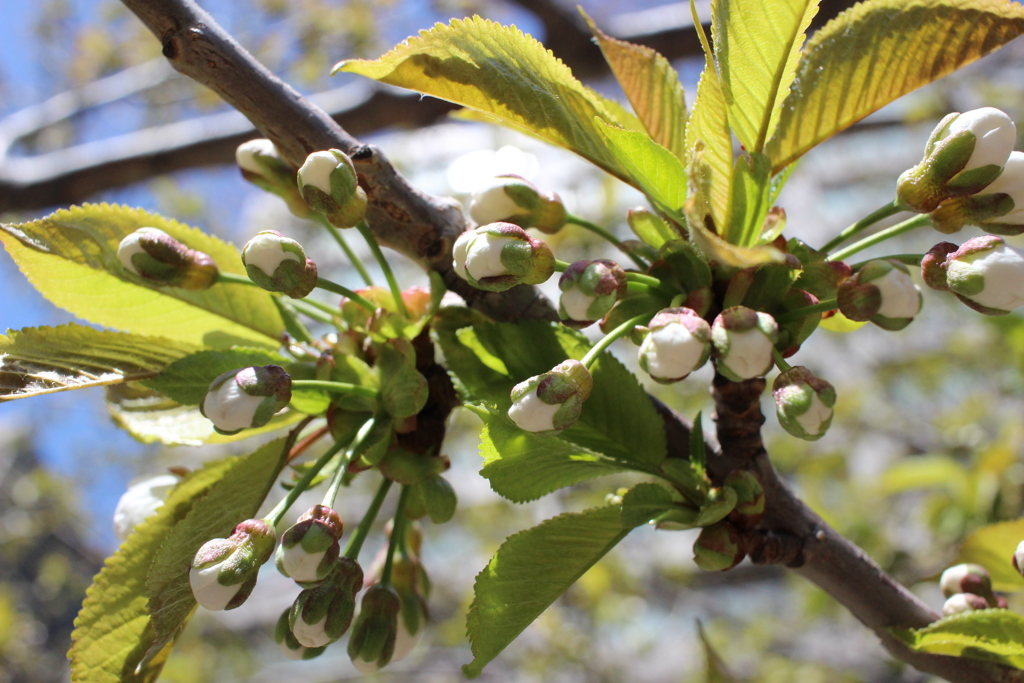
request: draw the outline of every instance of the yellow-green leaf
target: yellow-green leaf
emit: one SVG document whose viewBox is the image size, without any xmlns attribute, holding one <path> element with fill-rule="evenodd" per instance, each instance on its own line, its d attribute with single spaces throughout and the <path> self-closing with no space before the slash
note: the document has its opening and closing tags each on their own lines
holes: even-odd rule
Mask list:
<svg viewBox="0 0 1024 683">
<path fill-rule="evenodd" d="M 934 654 L 959 656 L 1002 664 L 1024 670 L 1024 616 L 1005 609 L 986 609 L 963 613 L 944 618 L 924 628 L 915 630 L 897 630 L 896 633 L 912 650 Z"/>
<path fill-rule="evenodd" d="M 999 591 L 1017 591 L 1024 590 L 1024 579 L 1012 566 L 1011 560 L 1019 543 L 1024 540 L 1024 519 L 1016 520 L 992 524 L 979 528 L 966 538 L 961 548 L 957 561 L 980 564 L 988 570 L 992 578 L 993 588 Z"/>
<path fill-rule="evenodd" d="M 679 160 L 685 160 L 685 130 L 688 115 L 685 100 L 685 93 L 677 74 L 667 59 L 651 48 L 610 37 L 601 31 L 581 8 L 581 12 L 589 25 L 606 60 L 645 129 L 655 141 L 672 152 Z"/>
<path fill-rule="evenodd" d="M 205 291 L 189 291 L 175 287 L 153 288 L 128 274 L 117 259 L 117 248 L 122 238 L 141 227 L 157 227 L 189 247 L 210 255 L 223 272 L 245 275 L 238 250 L 234 246 L 181 223 L 139 209 L 103 204 L 73 207 L 24 224 L 0 224 L 0 240 L 28 280 L 52 303 L 89 322 L 133 333 L 161 337 L 198 346 L 225 348 L 237 344 L 275 349 L 284 324 L 269 292 L 239 284 L 218 284 Z"/>
<path fill-rule="evenodd" d="M 474 17 L 435 26 L 403 42 L 377 60 L 347 60 L 339 63 L 333 70 L 359 74 L 385 83 L 418 91 L 480 111 L 504 124 L 533 134 L 551 143 L 573 151 L 627 182 L 632 181 L 608 149 L 596 127 L 595 117 L 605 122 L 629 128 L 635 127 L 602 98 L 579 82 L 565 65 L 533 38 L 512 27 Z"/>
<path fill-rule="evenodd" d="M 803 51 L 792 88 L 783 105 L 778 125 L 765 149 L 776 172 L 817 145 L 890 102 L 989 53 L 1024 33 L 1024 6 L 1006 0 L 866 0 L 840 15 L 815 34 Z"/>
<path fill-rule="evenodd" d="M 185 343 L 162 338 L 105 331 L 73 324 L 56 327 L 40 327 L 8 332 L 8 336 L 0 336 L 0 402 L 14 399 L 75 389 L 110 385 L 152 377 L 173 361 L 196 351 L 197 347 Z"/>
<path fill-rule="evenodd" d="M 796 70 L 805 32 L 817 10 L 818 0 L 716 0 L 712 5 L 712 27 L 714 47 L 728 109 L 728 116 L 732 131 L 749 152 L 761 152 L 778 116 Z"/>
<path fill-rule="evenodd" d="M 598 130 L 605 138 L 617 161 L 634 179 L 638 187 L 659 210 L 682 221 L 682 210 L 685 201 L 687 180 L 684 166 L 673 153 L 642 132 L 623 129 L 598 122 Z"/>
</svg>

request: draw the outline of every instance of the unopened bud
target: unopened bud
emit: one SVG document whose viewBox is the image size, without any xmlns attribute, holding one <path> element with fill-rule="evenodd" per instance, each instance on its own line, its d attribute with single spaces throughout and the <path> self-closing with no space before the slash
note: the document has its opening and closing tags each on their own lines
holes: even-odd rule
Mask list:
<svg viewBox="0 0 1024 683">
<path fill-rule="evenodd" d="M 603 318 L 627 291 L 627 280 L 625 271 L 614 261 L 602 260 L 580 260 L 570 264 L 560 277 L 559 286 L 561 293 L 559 304 L 559 315 L 565 325 L 576 328 L 586 327 Z"/>
<path fill-rule="evenodd" d="M 268 230 L 259 233 L 246 244 L 241 255 L 248 276 L 258 286 L 268 291 L 284 293 L 292 298 L 301 299 L 308 295 L 317 285 L 318 275 L 317 265 L 311 260 L 307 258 L 301 245 L 297 241 L 284 237 L 278 231 Z"/>
<path fill-rule="evenodd" d="M 456 273 L 475 287 L 489 291 L 504 291 L 518 284 L 539 284 L 548 280 L 554 271 L 555 259 L 549 247 L 542 241 L 533 239 L 521 228 L 510 223 L 497 222 L 481 226 L 473 230 L 462 233 L 453 246 L 453 266 Z"/>
<path fill-rule="evenodd" d="M 764 489 L 758 476 L 750 470 L 733 470 L 724 480 L 723 485 L 736 492 L 737 501 L 729 518 L 733 523 L 742 528 L 753 528 L 758 524 L 763 516 L 765 505 Z"/>
<path fill-rule="evenodd" d="M 133 481 L 117 503 L 113 519 L 115 536 L 123 542 L 137 526 L 154 513 L 164 502 L 169 493 L 182 479 L 176 475 L 169 473 Z"/>
<path fill-rule="evenodd" d="M 698 567 L 706 571 L 724 571 L 735 567 L 743 558 L 745 554 L 740 547 L 738 533 L 734 526 L 727 522 L 719 522 L 702 529 L 693 547 L 694 560 Z"/>
<path fill-rule="evenodd" d="M 804 366 L 796 366 L 779 374 L 773 384 L 772 393 L 776 406 L 776 413 L 780 424 L 789 434 L 808 441 L 817 440 L 824 436 L 831 423 L 836 396 L 835 388 L 828 382 L 815 376 Z"/>
<path fill-rule="evenodd" d="M 642 339 L 638 352 L 639 366 L 656 381 L 665 384 L 680 381 L 705 364 L 710 356 L 712 331 L 710 325 L 693 310 L 683 307 L 665 308 L 654 316 L 646 327 L 635 328 Z"/>
<path fill-rule="evenodd" d="M 937 271 L 945 271 L 945 286 L 968 306 L 987 315 L 1004 315 L 1024 304 L 1024 252 L 1010 247 L 1002 237 L 987 235 L 966 240 L 957 250 L 947 254 L 944 263 L 930 263 L 931 279 L 938 280 Z"/>
<path fill-rule="evenodd" d="M 303 218 L 309 217 L 310 211 L 298 190 L 295 180 L 296 170 L 282 158 L 275 146 L 269 139 L 253 139 L 241 144 L 236 150 L 236 160 L 244 179 L 262 189 L 277 195 L 285 201 L 292 213 Z"/>
<path fill-rule="evenodd" d="M 314 210 L 324 215 L 333 226 L 341 228 L 353 227 L 363 220 L 367 204 L 367 198 L 364 190 L 360 188 L 354 164 L 344 152 L 336 149 L 326 151 L 316 152 L 309 155 L 297 174 L 298 187 L 307 204 Z"/>
<path fill-rule="evenodd" d="M 556 233 L 565 223 L 566 211 L 558 195 L 554 193 L 543 194 L 531 183 L 518 175 L 508 174 L 496 177 L 493 181 L 472 195 L 469 213 L 472 219 L 479 225 L 500 222 L 512 223 L 523 228 L 536 228 L 548 234 Z"/>
<path fill-rule="evenodd" d="M 1024 577 L 1024 540 L 1017 547 L 1011 561 L 1014 569 Z"/>
<path fill-rule="evenodd" d="M 237 433 L 244 429 L 260 427 L 268 423 L 274 414 L 285 408 L 291 400 L 291 378 L 281 367 L 273 365 L 242 368 L 224 373 L 212 382 L 200 405 L 200 412 L 214 424 L 215 432 L 228 435 Z"/>
<path fill-rule="evenodd" d="M 365 673 L 376 671 L 389 663 L 393 656 L 397 637 L 398 619 L 401 608 L 401 600 L 393 588 L 378 583 L 370 587 L 363 596 L 360 613 L 352 630 L 348 646 L 348 653 L 355 667 Z"/>
<path fill-rule="evenodd" d="M 143 227 L 124 237 L 119 244 L 117 252 L 118 259 L 126 270 L 142 279 L 160 286 L 173 286 L 192 291 L 201 291 L 209 288 L 216 282 L 219 272 L 217 265 L 209 255 L 189 248 L 161 230 L 151 227 Z"/>
<path fill-rule="evenodd" d="M 991 606 L 995 606 L 996 602 L 992 589 L 991 578 L 988 571 L 983 566 L 976 564 L 960 564 L 947 568 L 942 574 L 940 580 L 940 587 L 944 595 L 948 598 L 960 593 L 972 594 L 984 598 Z"/>
<path fill-rule="evenodd" d="M 291 608 L 284 610 L 276 625 L 274 636 L 275 640 L 286 657 L 293 660 L 308 660 L 318 656 L 324 652 L 326 646 L 307 648 L 300 643 L 291 631 L 290 622 Z"/>
<path fill-rule="evenodd" d="M 771 315 L 742 306 L 735 306 L 725 310 L 716 317 L 712 327 L 712 337 L 713 351 L 718 372 L 728 379 L 736 382 L 764 376 L 774 366 L 773 349 L 778 337 L 778 326 Z"/>
<path fill-rule="evenodd" d="M 893 260 L 880 259 L 868 262 L 851 277 L 840 284 L 837 297 L 839 309 L 848 319 L 859 322 L 869 321 L 885 330 L 894 331 L 901 330 L 910 324 L 921 308 L 923 300 L 920 291 L 913 282 L 906 264 Z"/>
<path fill-rule="evenodd" d="M 213 539 L 202 546 L 193 559 L 189 575 L 192 592 L 197 602 L 206 609 L 216 611 L 236 608 L 245 601 L 254 588 L 259 568 L 272 556 L 275 543 L 274 530 L 262 519 L 249 519 L 237 525 L 232 535 L 226 539 Z"/>
<path fill-rule="evenodd" d="M 531 378 L 516 385 L 511 392 L 513 404 L 507 414 L 517 426 L 527 431 L 536 432 L 565 429 L 575 422 L 581 413 L 583 404 L 592 391 L 593 380 L 589 371 L 578 361 L 569 359 L 559 364 L 550 371 Z"/>
<path fill-rule="evenodd" d="M 301 584 L 314 583 L 322 581 L 335 566 L 340 554 L 339 540 L 342 536 L 343 526 L 340 516 L 332 508 L 322 505 L 315 505 L 298 518 L 297 522 L 283 534 L 277 553 L 277 567 L 281 573 Z"/>
<path fill-rule="evenodd" d="M 944 616 L 951 616 L 967 612 L 986 609 L 990 607 L 988 603 L 983 597 L 968 593 L 960 593 L 950 596 L 944 603 L 942 612 Z"/>
<path fill-rule="evenodd" d="M 320 584 L 302 591 L 293 604 L 289 612 L 289 625 L 294 636 L 302 646 L 310 648 L 322 647 L 339 639 L 348 629 L 355 611 L 355 600 L 363 582 L 363 571 L 355 560 L 343 556 L 338 558 L 328 575 Z"/>
</svg>

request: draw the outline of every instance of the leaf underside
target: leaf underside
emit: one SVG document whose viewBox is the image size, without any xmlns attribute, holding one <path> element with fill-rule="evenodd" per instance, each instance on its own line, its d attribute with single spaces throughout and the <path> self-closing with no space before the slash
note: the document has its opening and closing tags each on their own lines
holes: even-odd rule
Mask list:
<svg viewBox="0 0 1024 683">
<path fill-rule="evenodd" d="M 968 612 L 944 618 L 922 629 L 898 631 L 897 635 L 915 651 L 936 654 L 966 657 L 1006 665 L 1020 669 L 1024 668 L 1024 616 L 1005 609 L 986 609 Z"/>
</svg>

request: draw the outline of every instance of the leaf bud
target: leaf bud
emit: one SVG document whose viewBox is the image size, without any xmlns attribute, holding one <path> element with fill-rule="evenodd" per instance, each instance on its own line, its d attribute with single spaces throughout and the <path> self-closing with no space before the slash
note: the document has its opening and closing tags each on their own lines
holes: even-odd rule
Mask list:
<svg viewBox="0 0 1024 683">
<path fill-rule="evenodd" d="M 987 315 L 1004 315 L 1024 304 L 1024 252 L 1010 247 L 1001 236 L 984 235 L 966 241 L 957 250 L 947 254 L 945 262 L 939 265 L 932 264 L 933 278 L 937 278 L 933 269 L 938 268 L 945 271 L 945 284 L 961 301 L 973 309 Z"/>
<path fill-rule="evenodd" d="M 790 434 L 798 438 L 814 442 L 824 436 L 831 423 L 836 397 L 835 389 L 830 383 L 813 375 L 806 367 L 796 366 L 779 374 L 773 383 L 772 395 L 776 405 L 776 415 L 781 426 Z"/>
<path fill-rule="evenodd" d="M 339 540 L 342 536 L 343 526 L 342 520 L 336 511 L 326 505 L 315 505 L 299 517 L 296 523 L 282 534 L 281 544 L 278 548 L 276 563 L 278 569 L 282 574 L 291 578 L 301 585 L 312 584 L 323 580 L 334 567 L 340 554 Z"/>
<path fill-rule="evenodd" d="M 496 222 L 462 233 L 453 246 L 453 266 L 456 273 L 476 288 L 491 291 L 504 291 L 518 284 L 539 284 L 549 279 L 554 272 L 555 258 L 549 247 L 542 241 L 531 238 L 521 227 L 506 222 Z"/>
<path fill-rule="evenodd" d="M 740 540 L 738 531 L 733 525 L 727 522 L 719 522 L 703 528 L 693 546 L 694 560 L 698 567 L 706 571 L 724 571 L 732 568 L 741 562 L 745 555 L 740 546 Z"/>
<path fill-rule="evenodd" d="M 216 282 L 219 272 L 217 265 L 209 255 L 189 248 L 163 231 L 152 227 L 142 227 L 123 238 L 119 244 L 117 252 L 118 259 L 126 270 L 148 282 L 162 286 L 173 286 L 192 291 L 200 291 L 208 289 Z"/>
<path fill-rule="evenodd" d="M 260 519 L 249 519 L 238 524 L 231 536 L 226 539 L 214 539 L 204 544 L 194 556 L 189 574 L 191 590 L 197 602 L 206 609 L 216 611 L 236 608 L 245 601 L 255 586 L 259 569 L 273 554 L 275 539 L 274 529 L 265 521 Z"/>
<path fill-rule="evenodd" d="M 297 182 L 302 196 L 310 208 L 324 215 L 333 226 L 340 228 L 347 228 L 355 226 L 364 219 L 367 203 L 367 198 L 364 190 L 358 184 L 358 178 L 354 164 L 344 152 L 336 149 L 311 153 L 298 171 Z"/>
<path fill-rule="evenodd" d="M 287 608 L 281 615 L 275 627 L 274 637 L 281 650 L 291 660 L 307 660 L 317 657 L 325 651 L 327 645 L 313 648 L 307 648 L 300 643 L 291 631 L 290 620 L 291 608 Z"/>
<path fill-rule="evenodd" d="M 513 403 L 507 414 L 517 426 L 527 431 L 536 432 L 565 429 L 573 424 L 581 413 L 584 401 L 589 397 L 593 387 L 593 379 L 587 368 L 578 361 L 570 359 L 556 365 L 552 370 L 519 383 L 512 389 L 511 396 Z"/>
<path fill-rule="evenodd" d="M 281 367 L 274 365 L 241 368 L 224 373 L 212 382 L 200 405 L 200 412 L 214 423 L 215 432 L 228 435 L 237 433 L 244 429 L 260 427 L 268 423 L 274 414 L 285 408 L 291 400 L 291 378 Z"/>
<path fill-rule="evenodd" d="M 378 670 L 389 663 L 394 655 L 398 626 L 398 617 L 401 610 L 401 600 L 393 588 L 378 583 L 368 589 L 362 599 L 360 612 L 349 639 L 348 653 L 355 667 L 362 672 L 367 673 Z"/>
<path fill-rule="evenodd" d="M 181 478 L 174 474 L 168 473 L 134 480 L 119 500 L 116 506 L 113 518 L 115 536 L 123 542 L 137 526 L 154 513 L 162 505 L 172 489 L 180 482 Z"/>
<path fill-rule="evenodd" d="M 922 213 L 931 213 L 947 198 L 973 195 L 984 189 L 998 177 L 1007 161 L 1016 141 L 1015 125 L 1006 114 L 996 108 L 986 107 L 961 114 L 951 114 L 942 120 L 933 132 L 926 146 L 924 158 L 917 165 L 903 173 L 898 180 L 897 191 L 898 200 L 909 209 Z"/>
<path fill-rule="evenodd" d="M 305 297 L 317 286 L 318 272 L 316 264 L 306 256 L 302 246 L 296 241 L 285 237 L 276 231 L 268 230 L 260 232 L 246 244 L 242 251 L 241 257 L 248 276 L 257 286 L 269 291 L 283 293 L 292 298 L 300 299 Z"/>
<path fill-rule="evenodd" d="M 992 588 L 990 573 L 982 565 L 966 563 L 953 566 L 946 569 L 940 577 L 940 587 L 944 595 L 948 598 L 960 593 L 973 594 L 986 600 L 990 606 L 996 606 L 996 600 Z"/>
<path fill-rule="evenodd" d="M 742 306 L 734 306 L 723 311 L 716 317 L 712 326 L 712 341 L 717 370 L 728 379 L 736 382 L 763 376 L 773 367 L 773 348 L 778 336 L 778 326 L 771 315 Z"/>
<path fill-rule="evenodd" d="M 949 597 L 944 603 L 942 611 L 944 616 L 951 616 L 967 612 L 986 609 L 990 607 L 989 603 L 983 597 L 968 593 L 959 593 Z"/>
<path fill-rule="evenodd" d="M 736 492 L 736 504 L 730 515 L 730 521 L 741 528 L 747 529 L 755 527 L 760 521 L 763 516 L 765 505 L 765 499 L 764 490 L 758 475 L 749 470 L 734 470 L 727 475 L 722 485 L 731 489 Z"/>
<path fill-rule="evenodd" d="M 561 292 L 559 303 L 559 314 L 563 323 L 570 327 L 577 328 L 587 327 L 605 316 L 619 299 L 626 294 L 627 286 L 626 272 L 615 262 L 602 259 L 593 261 L 587 260 L 580 260 L 573 263 L 561 274 L 558 285 Z"/>
<path fill-rule="evenodd" d="M 543 194 L 530 182 L 515 174 L 499 175 L 485 186 L 472 195 L 469 212 L 473 221 L 480 225 L 498 222 L 512 223 L 523 228 L 535 228 L 547 234 L 554 234 L 562 228 L 566 219 L 566 210 L 559 196 L 554 193 Z"/>
<path fill-rule="evenodd" d="M 851 277 L 840 284 L 837 297 L 839 309 L 848 319 L 859 322 L 869 321 L 885 330 L 898 331 L 910 324 L 921 308 L 923 301 L 919 288 L 913 283 L 906 265 L 896 260 L 879 259 L 867 263 Z"/>
<path fill-rule="evenodd" d="M 337 560 L 329 573 L 322 582 L 301 592 L 292 605 L 289 615 L 289 625 L 294 636 L 301 645 L 308 648 L 322 647 L 339 639 L 349 629 L 355 610 L 356 597 L 363 584 L 363 571 L 355 560 L 341 555 Z"/>
<path fill-rule="evenodd" d="M 244 179 L 262 189 L 277 195 L 285 201 L 292 213 L 303 218 L 309 217 L 310 211 L 298 190 L 295 180 L 295 169 L 282 158 L 274 144 L 268 139 L 252 139 L 241 144 L 236 150 L 236 160 Z"/>
<path fill-rule="evenodd" d="M 693 310 L 685 307 L 676 307 L 660 310 L 645 327 L 635 328 L 642 339 L 638 352 L 639 366 L 659 383 L 667 384 L 683 380 L 692 372 L 703 366 L 710 356 L 712 331 L 710 325 Z"/>
</svg>

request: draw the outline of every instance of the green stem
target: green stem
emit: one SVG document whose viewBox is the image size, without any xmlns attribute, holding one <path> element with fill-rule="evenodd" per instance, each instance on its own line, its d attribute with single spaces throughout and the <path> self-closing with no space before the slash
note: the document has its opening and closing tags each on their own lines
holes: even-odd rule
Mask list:
<svg viewBox="0 0 1024 683">
<path fill-rule="evenodd" d="M 292 380 L 291 385 L 293 389 L 321 389 L 333 393 L 344 393 L 368 397 L 369 398 L 376 398 L 379 394 L 379 390 L 368 387 L 342 382 L 315 380 Z"/>
<path fill-rule="evenodd" d="M 580 362 L 589 369 L 598 356 L 602 352 L 612 343 L 619 338 L 629 333 L 638 325 L 649 320 L 654 315 L 650 313 L 646 313 L 630 319 L 618 326 L 591 348 Z"/>
<path fill-rule="evenodd" d="M 384 478 L 356 531 L 350 539 L 344 552 L 345 557 L 353 560 L 357 559 L 362 546 L 366 539 L 392 483 L 390 479 Z"/>
<path fill-rule="evenodd" d="M 791 370 L 792 368 L 784 359 L 781 353 L 778 349 L 773 347 L 772 351 L 774 359 L 776 365 L 780 371 L 785 372 Z"/>
<path fill-rule="evenodd" d="M 284 499 L 264 518 L 272 527 L 276 527 L 298 497 L 307 490 L 310 484 L 328 462 L 343 448 L 345 444 L 335 443 L 314 463 L 294 486 Z"/>
<path fill-rule="evenodd" d="M 297 313 L 297 309 L 292 305 L 294 300 L 287 300 L 283 297 L 279 297 L 275 299 L 278 310 L 285 322 L 286 330 L 290 332 L 298 341 L 313 345 L 314 340 L 309 330 L 299 319 Z"/>
<path fill-rule="evenodd" d="M 363 280 L 369 286 L 373 286 L 374 282 L 365 268 L 361 261 L 355 254 L 342 235 L 340 230 L 331 224 L 323 214 L 316 213 L 318 220 L 322 224 L 344 252 Z"/>
<path fill-rule="evenodd" d="M 246 276 L 232 273 L 228 273 L 220 270 L 217 277 L 217 283 L 224 284 L 238 284 L 252 286 L 258 286 Z"/>
<path fill-rule="evenodd" d="M 837 252 L 829 257 L 829 261 L 839 261 L 881 242 L 926 225 L 930 224 L 930 216 L 926 214 L 921 214 L 893 226 L 861 240 Z"/>
<path fill-rule="evenodd" d="M 640 273 L 630 272 L 626 272 L 627 282 L 645 285 L 647 287 L 658 291 L 669 296 L 674 296 L 677 292 L 671 290 L 658 278 Z M 571 264 L 567 262 L 556 259 L 554 268 L 555 272 L 565 272 Z"/>
<path fill-rule="evenodd" d="M 384 566 L 382 573 L 381 584 L 385 586 L 390 586 L 393 563 L 393 559 L 396 548 L 403 545 L 404 529 L 405 522 L 404 515 L 404 510 L 409 488 L 408 486 L 402 486 L 400 495 L 395 512 L 394 519 Z"/>
<path fill-rule="evenodd" d="M 843 230 L 835 237 L 823 246 L 820 250 L 827 254 L 830 250 L 879 221 L 905 210 L 907 210 L 899 204 L 898 200 L 894 200 L 890 203 L 885 205 Z"/>
<path fill-rule="evenodd" d="M 377 306 L 354 291 L 348 288 L 333 282 L 322 277 L 318 277 L 317 283 L 317 287 L 346 297 L 372 313 L 376 311 Z"/>
<path fill-rule="evenodd" d="M 776 323 L 783 324 L 801 319 L 808 316 L 818 313 L 823 313 L 838 309 L 838 304 L 836 299 L 831 299 L 812 305 L 792 310 L 775 317 Z"/>
<path fill-rule="evenodd" d="M 367 243 L 370 249 L 381 268 L 387 281 L 399 313 L 406 319 L 409 315 L 401 295 L 401 290 L 399 287 L 389 263 L 382 252 L 377 241 L 365 221 L 361 221 L 356 227 Z"/>
<path fill-rule="evenodd" d="M 338 467 L 332 478 L 328 489 L 323 500 L 323 505 L 333 508 L 336 499 L 345 475 L 354 453 L 353 449 L 349 449 L 341 459 Z"/>
<path fill-rule="evenodd" d="M 885 260 L 895 260 L 908 265 L 916 266 L 920 266 L 922 260 L 925 254 L 896 254 L 883 257 L 879 257 Z M 868 263 L 875 259 L 870 259 L 851 265 L 851 269 L 856 272 Z"/>
<path fill-rule="evenodd" d="M 623 249 L 621 240 L 604 228 L 572 214 L 566 215 L 566 223 L 577 225 L 601 237 L 611 243 L 628 256 L 642 269 L 646 269 L 648 266 L 644 261 L 635 255 Z"/>
<path fill-rule="evenodd" d="M 324 303 L 313 299 L 303 299 L 302 302 L 319 310 L 331 316 L 339 316 L 340 312 L 339 308 Z"/>
<path fill-rule="evenodd" d="M 317 302 L 300 300 L 293 300 L 288 302 L 305 315 L 319 322 L 331 325 L 334 325 L 334 316 L 340 315 L 338 312 Z M 329 316 L 325 316 L 319 311 L 320 307 L 332 314 Z"/>
</svg>

